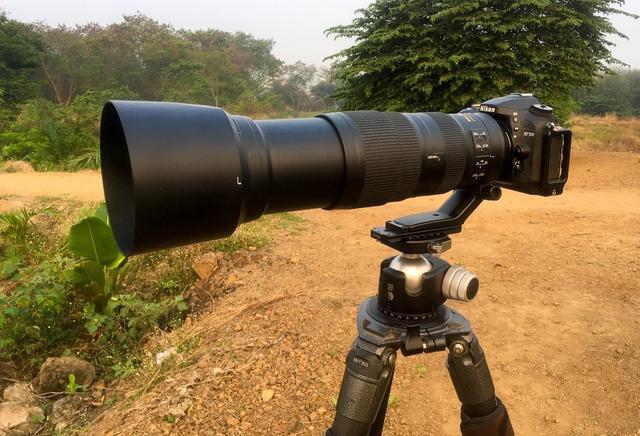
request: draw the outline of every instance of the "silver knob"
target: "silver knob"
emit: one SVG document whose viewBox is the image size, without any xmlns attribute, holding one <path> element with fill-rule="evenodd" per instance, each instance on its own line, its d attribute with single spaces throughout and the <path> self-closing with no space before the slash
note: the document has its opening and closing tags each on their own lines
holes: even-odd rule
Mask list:
<svg viewBox="0 0 640 436">
<path fill-rule="evenodd" d="M 475 274 L 458 265 L 452 265 L 447 271 L 443 280 L 442 291 L 443 294 L 446 298 L 461 301 L 471 301 L 476 295 L 479 288 L 479 279 Z"/>
</svg>

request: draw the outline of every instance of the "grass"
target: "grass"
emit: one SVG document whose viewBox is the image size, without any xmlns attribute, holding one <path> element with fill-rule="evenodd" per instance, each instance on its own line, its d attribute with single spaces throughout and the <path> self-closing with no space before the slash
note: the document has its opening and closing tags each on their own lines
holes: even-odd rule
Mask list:
<svg viewBox="0 0 640 436">
<path fill-rule="evenodd" d="M 629 152 L 640 153 L 640 118 L 636 117 L 621 117 L 614 115 L 608 115 L 597 117 L 579 115 L 572 119 L 572 129 L 574 137 L 574 145 L 576 149 L 598 151 Z"/>
</svg>

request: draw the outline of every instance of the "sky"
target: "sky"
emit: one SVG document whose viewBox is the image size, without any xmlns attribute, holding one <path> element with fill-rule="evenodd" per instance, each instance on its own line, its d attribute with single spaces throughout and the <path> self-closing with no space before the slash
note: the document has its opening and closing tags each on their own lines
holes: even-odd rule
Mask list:
<svg viewBox="0 0 640 436">
<path fill-rule="evenodd" d="M 299 61 L 321 65 L 325 58 L 349 46 L 352 41 L 325 36 L 323 31 L 332 26 L 350 23 L 355 16 L 354 11 L 367 6 L 371 0 L 172 0 L 22 0 L 0 0 L 0 8 L 5 10 L 11 18 L 27 22 L 43 21 L 50 25 L 65 24 L 70 25 L 94 22 L 105 24 L 121 21 L 123 15 L 130 15 L 140 12 L 159 21 L 183 28 L 194 29 L 216 28 L 227 31 L 242 31 L 260 38 L 273 39 L 275 43 L 274 54 L 288 63 Z M 628 36 L 629 40 L 613 37 L 609 39 L 617 45 L 611 50 L 617 58 L 636 68 L 640 68 L 640 21 L 615 15 L 612 19 L 617 28 Z M 628 0 L 624 10 L 640 15 L 640 0 Z"/>
</svg>

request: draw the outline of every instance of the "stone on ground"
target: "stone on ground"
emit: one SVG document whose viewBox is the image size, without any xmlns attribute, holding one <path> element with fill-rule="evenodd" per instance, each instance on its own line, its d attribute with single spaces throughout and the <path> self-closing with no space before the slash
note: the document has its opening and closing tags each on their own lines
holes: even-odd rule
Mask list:
<svg viewBox="0 0 640 436">
<path fill-rule="evenodd" d="M 0 404 L 0 430 L 0 434 L 25 433 L 30 433 L 38 430 L 44 418 L 44 412 L 40 407 L 30 404 L 18 402 L 4 402 Z"/>
<path fill-rule="evenodd" d="M 193 262 L 192 267 L 197 275 L 201 280 L 205 280 L 211 277 L 219 270 L 220 266 L 221 255 L 216 252 L 211 252 L 200 255 Z"/>
<path fill-rule="evenodd" d="M 9 173 L 18 172 L 34 172 L 34 170 L 30 163 L 23 161 L 6 161 L 2 166 L 2 170 L 5 172 L 11 172 Z"/>
<path fill-rule="evenodd" d="M 41 393 L 64 393 L 69 382 L 69 375 L 74 373 L 75 379 L 75 383 L 79 386 L 90 386 L 94 381 L 96 374 L 95 367 L 87 361 L 73 357 L 62 357 L 58 358 L 48 358 L 42 366 L 39 375 L 39 384 Z"/>
<path fill-rule="evenodd" d="M 15 402 L 35 405 L 37 402 L 36 398 L 28 383 L 24 382 L 18 382 L 5 388 L 3 395 L 3 400 L 6 402 Z"/>
</svg>

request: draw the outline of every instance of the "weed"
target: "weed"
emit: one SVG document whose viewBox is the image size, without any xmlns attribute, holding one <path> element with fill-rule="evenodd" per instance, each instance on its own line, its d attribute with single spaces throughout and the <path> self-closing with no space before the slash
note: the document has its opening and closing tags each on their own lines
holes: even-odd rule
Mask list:
<svg viewBox="0 0 640 436">
<path fill-rule="evenodd" d="M 399 402 L 399 398 L 397 394 L 393 393 L 392 392 L 389 396 L 388 402 L 388 406 L 393 408 L 398 406 Z"/>
<path fill-rule="evenodd" d="M 70 264 L 70 259 L 58 255 L 36 266 L 19 268 L 17 285 L 10 293 L 0 294 L 0 353 L 27 368 L 37 367 L 48 354 L 57 350 L 62 351 L 66 344 L 73 344 L 72 338 L 77 338 L 81 330 L 79 305 L 73 304 L 78 298 L 64 272 Z"/>
<path fill-rule="evenodd" d="M 56 232 L 52 231 L 58 212 L 54 207 L 44 207 L 31 209 L 23 208 L 16 212 L 5 213 L 0 215 L 0 234 L 4 237 L 5 245 L 0 256 L 0 268 L 13 271 L 4 271 L 3 278 L 11 277 L 17 270 L 19 266 L 35 265 L 46 260 L 61 251 L 59 245 L 59 236 Z M 12 264 L 15 268 L 10 268 Z"/>
<path fill-rule="evenodd" d="M 336 409 L 338 400 L 337 397 L 333 396 L 331 398 L 331 404 L 334 411 Z"/>
<path fill-rule="evenodd" d="M 71 373 L 68 377 L 68 383 L 66 387 L 66 392 L 70 394 L 74 394 L 78 391 L 79 387 L 76 382 L 76 379 L 75 374 Z"/>
<path fill-rule="evenodd" d="M 423 378 L 426 376 L 427 372 L 427 368 L 425 365 L 419 364 L 415 367 L 416 374 L 420 377 Z"/>
<path fill-rule="evenodd" d="M 27 234 L 29 227 L 32 223 L 32 219 L 37 213 L 37 211 L 27 209 L 23 207 L 17 212 L 11 212 L 0 215 L 0 221 L 4 226 L 3 232 L 13 246 L 24 246 L 26 243 Z"/>
<path fill-rule="evenodd" d="M 339 357 L 339 352 L 335 350 L 331 350 L 327 352 L 328 353 L 326 354 L 335 359 Z"/>
</svg>

